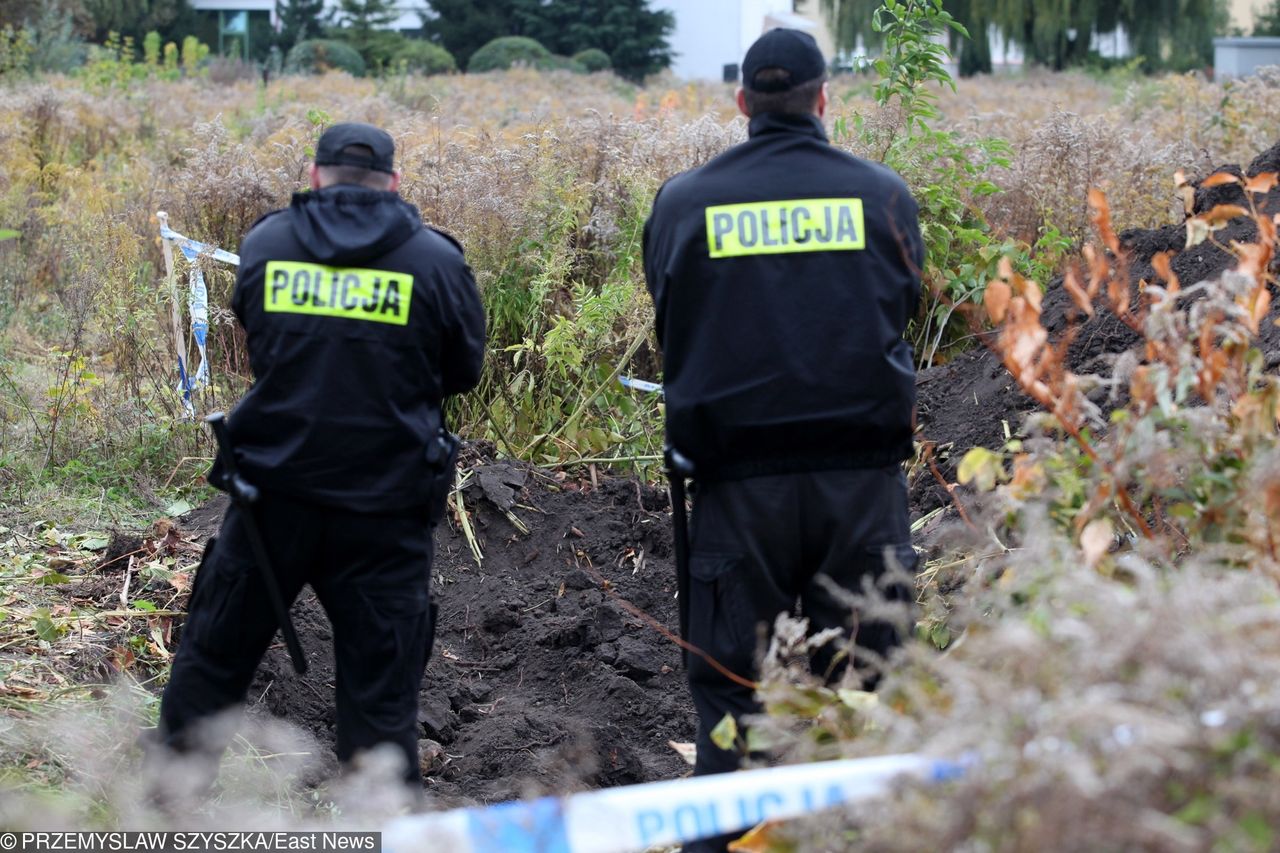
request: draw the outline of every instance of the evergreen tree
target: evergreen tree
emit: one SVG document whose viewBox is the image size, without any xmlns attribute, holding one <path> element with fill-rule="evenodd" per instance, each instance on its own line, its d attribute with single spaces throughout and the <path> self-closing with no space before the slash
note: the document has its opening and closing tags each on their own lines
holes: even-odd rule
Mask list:
<svg viewBox="0 0 1280 853">
<path fill-rule="evenodd" d="M 650 10 L 648 0 L 428 0 L 430 9 L 422 14 L 425 35 L 449 50 L 464 68 L 477 49 L 494 38 L 505 36 L 527 36 L 539 41 L 554 53 L 569 56 L 590 48 L 597 48 L 609 55 L 613 67 L 620 75 L 637 80 L 669 66 L 672 58 L 668 38 L 675 24 L 672 12 Z"/>
<path fill-rule="evenodd" d="M 459 66 L 465 68 L 474 52 L 493 39 L 503 36 L 529 35 L 524 26 L 540 5 L 539 0 L 428 0 L 429 7 L 420 13 L 426 37 L 447 49 L 455 58 Z"/>
<path fill-rule="evenodd" d="M 637 81 L 670 65 L 672 58 L 668 40 L 675 23 L 672 12 L 650 10 L 648 0 L 547 0 L 541 5 L 524 13 L 526 34 L 536 39 L 556 54 L 571 55 L 590 48 L 597 48 L 609 55 L 613 67 L 620 75 Z"/>
<path fill-rule="evenodd" d="M 393 0 L 340 0 L 336 18 L 339 26 L 332 32 L 333 36 L 346 42 L 359 52 L 371 71 L 386 68 L 394 56 L 404 45 L 405 37 L 400 33 L 387 29 L 399 16 Z"/>
<path fill-rule="evenodd" d="M 286 54 L 295 44 L 306 39 L 318 37 L 322 32 L 322 21 L 324 10 L 324 0 L 276 0 L 276 13 L 280 23 L 280 30 L 275 43 Z"/>
</svg>

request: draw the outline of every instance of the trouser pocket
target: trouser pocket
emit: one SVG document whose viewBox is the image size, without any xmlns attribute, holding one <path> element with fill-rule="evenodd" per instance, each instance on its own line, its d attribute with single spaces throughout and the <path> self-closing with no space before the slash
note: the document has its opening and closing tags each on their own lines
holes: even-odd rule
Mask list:
<svg viewBox="0 0 1280 853">
<path fill-rule="evenodd" d="M 743 576 L 743 558 L 738 555 L 710 554 L 693 554 L 690 559 L 690 604 L 689 623 L 690 642 L 736 673 L 747 676 L 753 669 L 756 640 L 756 617 Z M 696 654 L 690 662 L 691 670 L 698 664 Z"/>
</svg>

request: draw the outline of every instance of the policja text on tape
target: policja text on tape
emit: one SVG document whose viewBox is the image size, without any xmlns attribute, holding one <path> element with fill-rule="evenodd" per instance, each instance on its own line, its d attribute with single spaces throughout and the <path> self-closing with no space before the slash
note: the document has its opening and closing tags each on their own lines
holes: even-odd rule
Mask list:
<svg viewBox="0 0 1280 853">
<path fill-rule="evenodd" d="M 456 853 L 620 853 L 687 842 L 724 833 L 744 832 L 764 820 L 785 819 L 884 795 L 894 781 L 905 777 L 933 783 L 955 778 L 965 772 L 963 763 L 910 754 L 787 766 L 613 788 L 570 795 L 398 818 L 383 828 L 383 850 L 389 853 L 423 853 L 446 850 Z"/>
</svg>

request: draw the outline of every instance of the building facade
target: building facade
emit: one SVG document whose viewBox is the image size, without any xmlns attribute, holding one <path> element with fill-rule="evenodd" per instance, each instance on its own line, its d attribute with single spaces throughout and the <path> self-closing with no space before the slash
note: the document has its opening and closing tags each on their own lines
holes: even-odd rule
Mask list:
<svg viewBox="0 0 1280 853">
<path fill-rule="evenodd" d="M 737 81 L 741 61 L 748 47 L 766 30 L 781 26 L 803 29 L 813 34 L 828 57 L 833 55 L 832 41 L 818 9 L 820 0 L 801 0 L 797 3 L 787 0 L 651 0 L 651 8 L 671 11 L 675 18 L 675 28 L 670 40 L 674 56 L 672 71 L 678 77 L 685 79 Z"/>
</svg>

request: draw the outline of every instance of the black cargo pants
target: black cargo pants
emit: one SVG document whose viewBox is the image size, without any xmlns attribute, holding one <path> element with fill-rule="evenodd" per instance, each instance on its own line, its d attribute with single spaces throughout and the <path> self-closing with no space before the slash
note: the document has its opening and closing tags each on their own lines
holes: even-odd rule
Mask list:
<svg viewBox="0 0 1280 853">
<path fill-rule="evenodd" d="M 435 629 L 429 591 L 433 550 L 432 529 L 424 511 L 401 515 L 370 515 L 303 503 L 277 495 L 265 495 L 254 509 L 284 600 L 291 603 L 309 582 L 332 623 L 336 670 L 336 754 L 345 763 L 358 752 L 384 743 L 396 746 L 404 755 L 406 782 L 421 787 L 418 752 L 418 695 Z M 225 744 L 211 742 L 198 723 L 241 703 L 258 665 L 279 626 L 246 537 L 241 510 L 231 506 L 197 573 L 187 618 L 160 710 L 160 735 L 173 750 L 217 757 Z"/>
<path fill-rule="evenodd" d="M 755 681 L 761 624 L 770 630 L 777 614 L 797 611 L 809 619 L 812 632 L 829 628 L 854 629 L 858 646 L 881 657 L 903 642 L 898 623 L 859 618 L 818 579 L 822 576 L 856 594 L 869 579 L 888 601 L 913 601 L 913 587 L 886 573 L 886 547 L 900 567 L 913 574 L 918 560 L 911 545 L 905 477 L 900 465 L 878 469 L 821 471 L 698 484 L 691 523 L 689 641 L 735 673 Z M 727 713 L 738 717 L 760 711 L 752 690 L 729 680 L 697 655 L 688 655 L 688 677 L 698 717 L 696 776 L 737 770 L 740 754 L 719 749 L 710 741 L 710 732 Z M 733 834 L 684 846 L 686 851 L 722 851 Z M 832 659 L 829 654 L 814 660 L 815 672 L 826 672 Z"/>
</svg>

